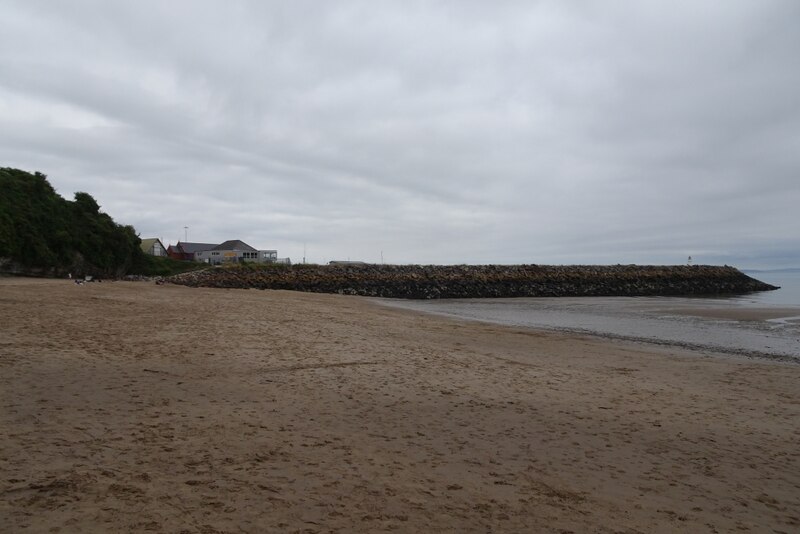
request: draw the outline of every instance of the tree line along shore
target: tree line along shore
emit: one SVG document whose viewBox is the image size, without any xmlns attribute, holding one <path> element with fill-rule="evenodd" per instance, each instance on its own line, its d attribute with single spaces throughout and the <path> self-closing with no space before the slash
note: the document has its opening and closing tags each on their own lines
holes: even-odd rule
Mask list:
<svg viewBox="0 0 800 534">
<path fill-rule="evenodd" d="M 193 287 L 275 289 L 406 299 L 592 296 L 658 296 L 735 294 L 778 289 L 773 286 L 750 277 L 733 267 L 696 265 L 689 266 L 591 265 L 559 266 L 533 265 L 316 265 L 266 266 L 248 264 L 218 267 L 175 275 L 165 279 L 166 282 Z"/>
</svg>

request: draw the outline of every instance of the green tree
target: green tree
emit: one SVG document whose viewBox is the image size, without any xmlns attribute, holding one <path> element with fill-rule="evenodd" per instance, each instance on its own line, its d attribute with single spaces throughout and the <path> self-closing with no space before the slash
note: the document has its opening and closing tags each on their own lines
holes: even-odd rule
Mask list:
<svg viewBox="0 0 800 534">
<path fill-rule="evenodd" d="M 56 193 L 44 174 L 37 172 L 32 174 L 18 169 L 0 167 L 0 258 L 9 259 L 25 267 L 49 270 L 55 272 L 67 270 L 105 276 L 118 276 L 124 274 L 135 264 L 141 262 L 140 240 L 132 226 L 120 226 L 108 215 L 101 212 L 99 204 L 88 192 L 76 192 L 72 202 L 66 200 Z"/>
</svg>

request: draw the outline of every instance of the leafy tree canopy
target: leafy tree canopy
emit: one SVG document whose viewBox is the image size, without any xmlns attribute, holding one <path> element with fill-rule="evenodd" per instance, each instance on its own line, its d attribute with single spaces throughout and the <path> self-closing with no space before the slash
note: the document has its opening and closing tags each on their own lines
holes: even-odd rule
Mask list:
<svg viewBox="0 0 800 534">
<path fill-rule="evenodd" d="M 9 259 L 27 268 L 35 268 L 58 272 L 68 271 L 107 276 L 119 276 L 129 271 L 133 265 L 143 263 L 140 241 L 133 227 L 116 224 L 110 216 L 101 212 L 98 202 L 87 192 L 75 192 L 74 201 L 68 201 L 57 194 L 44 175 L 11 168 L 0 168 L 0 258 Z"/>
</svg>

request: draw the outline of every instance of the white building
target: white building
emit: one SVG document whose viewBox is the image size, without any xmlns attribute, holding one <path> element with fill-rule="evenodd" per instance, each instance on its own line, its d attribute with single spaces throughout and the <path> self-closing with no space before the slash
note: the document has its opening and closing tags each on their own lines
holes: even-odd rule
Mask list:
<svg viewBox="0 0 800 534">
<path fill-rule="evenodd" d="M 240 240 L 229 240 L 214 247 L 209 250 L 199 251 L 195 253 L 195 261 L 217 265 L 225 263 L 234 263 L 244 261 L 258 263 L 289 263 L 288 259 L 278 259 L 276 250 L 258 250 Z"/>
</svg>

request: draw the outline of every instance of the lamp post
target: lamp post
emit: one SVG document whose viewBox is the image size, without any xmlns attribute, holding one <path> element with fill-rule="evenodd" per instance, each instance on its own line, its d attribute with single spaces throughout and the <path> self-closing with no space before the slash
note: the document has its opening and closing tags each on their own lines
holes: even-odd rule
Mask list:
<svg viewBox="0 0 800 534">
<path fill-rule="evenodd" d="M 188 240 L 188 226 L 184 226 L 185 236 L 184 242 L 187 242 Z"/>
</svg>

